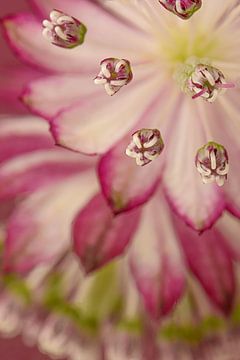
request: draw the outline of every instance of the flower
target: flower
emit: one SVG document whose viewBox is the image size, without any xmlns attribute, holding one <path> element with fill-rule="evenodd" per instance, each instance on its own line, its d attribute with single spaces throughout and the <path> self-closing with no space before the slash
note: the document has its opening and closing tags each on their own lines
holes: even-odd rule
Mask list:
<svg viewBox="0 0 240 360">
<path fill-rule="evenodd" d="M 159 3 L 165 7 L 168 10 L 183 19 L 189 19 L 195 12 L 201 8 L 202 4 L 202 0 L 159 0 Z"/>
<path fill-rule="evenodd" d="M 82 44 L 84 41 L 85 35 L 87 30 L 86 27 L 75 18 L 57 10 L 53 10 L 50 14 L 50 20 L 43 20 L 43 26 L 44 28 L 42 32 L 43 36 L 53 44 L 57 46 L 70 49 Z"/>
<path fill-rule="evenodd" d="M 217 0 L 205 1 L 199 11 L 188 21 L 182 21 L 171 13 L 162 11 L 158 3 L 145 0 L 140 2 L 110 1 L 96 3 L 83 0 L 79 1 L 62 1 L 61 12 L 74 15 L 88 27 L 88 34 L 84 43 L 70 52 L 47 43 L 41 36 L 41 20 L 28 13 L 21 13 L 6 18 L 3 22 L 7 36 L 16 53 L 24 60 L 48 71 L 48 75 L 28 84 L 21 97 L 31 111 L 47 119 L 57 144 L 87 154 L 103 154 L 99 166 L 99 176 L 104 194 L 115 213 L 123 212 L 146 202 L 158 188 L 160 182 L 172 208 L 185 222 L 198 231 L 203 231 L 211 227 L 226 209 L 239 216 L 240 210 L 238 186 L 239 180 L 238 163 L 239 141 L 237 134 L 239 125 L 238 116 L 238 89 L 239 57 L 235 54 L 239 46 L 238 1 L 232 0 L 220 4 Z M 220 190 L 215 184 L 203 184 L 195 169 L 194 162 L 197 150 L 211 140 L 224 146 L 231 164 L 228 180 Z M 129 142 L 129 135 L 143 128 L 155 128 L 160 130 L 165 144 L 165 150 L 158 159 L 148 164 L 146 172 L 125 155 Z M 133 80 L 110 99 L 100 86 L 95 86 L 93 79 L 106 82 L 111 93 L 120 89 L 109 85 L 109 80 L 105 79 L 102 72 L 95 78 L 101 62 L 107 59 L 123 59 L 131 64 Z M 56 1 L 33 0 L 45 19 L 52 10 L 60 5 Z M 235 84 L 235 88 L 222 93 L 226 84 Z M 207 76 L 207 84 L 200 77 L 202 65 L 206 70 L 202 76 Z M 208 98 L 215 101 L 211 104 L 200 97 Z M 187 85 L 191 95 L 185 93 Z"/>
<path fill-rule="evenodd" d="M 0 123 L 0 150 L 1 158 L 0 179 L 1 221 L 4 240 L 2 258 L 2 267 L 6 277 L 4 281 L 9 288 L 20 293 L 27 303 L 31 300 L 31 295 L 17 278 L 23 276 L 26 286 L 31 288 L 35 298 L 45 301 L 56 310 L 67 310 L 65 302 L 51 304 L 56 296 L 45 297 L 52 288 L 48 280 L 57 274 L 64 278 L 63 289 L 58 295 L 74 302 L 82 296 L 81 287 L 105 271 L 111 275 L 115 266 L 119 275 L 114 276 L 113 282 L 103 280 L 113 289 L 118 283 L 125 301 L 130 290 L 130 299 L 138 299 L 137 295 L 131 295 L 132 288 L 138 291 L 146 318 L 157 320 L 162 319 L 171 313 L 188 289 L 188 274 L 192 273 L 198 280 L 215 310 L 227 314 L 232 310 L 236 292 L 236 275 L 232 264 L 239 259 L 238 233 L 240 224 L 236 218 L 226 213 L 211 230 L 204 232 L 201 236 L 184 224 L 171 210 L 160 189 L 145 207 L 141 207 L 115 216 L 101 193 L 94 170 L 96 166 L 96 159 L 70 152 L 60 148 L 55 148 L 48 133 L 46 124 L 37 118 L 26 117 L 6 119 Z M 73 248 L 80 260 L 85 274 L 90 274 L 85 278 L 71 250 L 71 233 L 73 237 Z M 10 305 L 22 316 L 22 305 L 11 300 Z M 142 310 L 137 301 L 134 312 L 141 317 Z M 1 297 L 4 306 L 9 303 L 9 298 L 6 294 Z M 114 289 L 113 294 L 113 302 L 108 313 L 110 317 L 116 294 Z M 19 322 L 12 312 L 14 323 L 19 327 Z M 220 272 L 225 274 L 221 277 L 217 276 Z M 104 300 L 104 304 L 108 307 L 108 301 Z"/>
<path fill-rule="evenodd" d="M 195 99 L 201 97 L 211 103 L 215 101 L 219 94 L 223 93 L 228 88 L 234 88 L 234 84 L 226 83 L 223 73 L 217 69 L 213 67 L 206 64 L 197 64 L 192 70 L 185 84 L 186 92 L 190 92 L 192 94 L 192 98 Z"/>
<path fill-rule="evenodd" d="M 198 279 L 214 307 L 207 302 L 211 314 L 217 316 L 217 308 L 228 314 L 233 304 L 235 289 L 235 275 L 232 261 L 239 259 L 238 237 L 239 223 L 231 215 L 225 215 L 214 228 L 200 237 L 173 215 L 165 201 L 159 201 L 159 193 L 143 210 L 135 210 L 114 217 L 99 191 L 94 172 L 95 159 L 78 155 L 53 146 L 46 124 L 37 118 L 26 117 L 22 118 L 6 118 L 0 124 L 0 146 L 1 162 L 0 175 L 1 225 L 4 239 L 2 257 L 3 269 L 0 302 L 0 332 L 7 337 L 21 333 L 26 344 L 36 344 L 42 352 L 57 358 L 77 359 L 80 353 L 93 358 L 102 350 L 113 360 L 118 356 L 122 359 L 132 356 L 137 358 L 154 348 L 155 356 L 163 345 L 156 340 L 156 327 L 148 317 L 155 319 L 163 318 L 175 310 L 176 304 L 191 287 L 185 274 L 192 272 Z M 161 327 L 161 337 L 167 339 L 170 327 L 182 327 L 181 323 L 173 319 Z M 74 239 L 74 247 L 86 272 L 91 273 L 86 278 L 71 250 L 71 232 Z M 200 323 L 191 331 L 201 334 L 201 322 L 207 321 L 209 315 L 205 311 Z M 196 298 L 203 307 L 204 294 L 199 289 Z M 140 306 L 137 288 L 146 311 Z M 139 335 L 143 330 L 146 334 L 140 343 Z M 109 264 L 124 251 L 128 253 Z M 203 336 L 211 334 L 211 329 L 204 325 L 207 332 Z M 224 272 L 224 277 L 218 277 L 219 272 Z M 129 331 L 133 326 L 138 333 Z M 183 314 L 181 306 L 177 313 Z M 107 340 L 111 332 L 111 343 Z M 158 219 L 159 212 L 164 215 Z"/>
<path fill-rule="evenodd" d="M 110 59 L 105 59 L 101 62 L 100 67 L 101 65 L 101 70 L 97 77 L 93 80 L 96 85 L 104 85 L 106 91 L 108 95 L 112 96 L 122 88 L 120 87 L 127 85 L 131 81 L 133 76 L 132 74 L 131 67 L 129 61 L 124 59 L 120 59 L 108 58 Z"/>
<path fill-rule="evenodd" d="M 72 232 L 74 249 L 86 274 L 91 277 L 125 252 L 130 274 L 122 281 L 133 280 L 143 304 L 144 335 L 145 349 L 141 349 L 141 355 L 146 354 L 150 344 L 155 357 L 157 353 L 158 320 L 172 313 L 188 288 L 188 277 L 193 276 L 201 286 L 212 310 L 230 316 L 236 296 L 236 271 L 233 264 L 239 260 L 238 238 L 239 228 L 239 182 L 238 165 L 239 143 L 238 136 L 238 86 L 223 94 L 222 89 L 225 84 L 237 84 L 239 59 L 236 55 L 239 43 L 239 5 L 235 0 L 220 4 L 217 0 L 205 1 L 201 9 L 189 20 L 184 22 L 159 8 L 159 3 L 146 1 L 136 2 L 115 1 L 101 2 L 67 0 L 62 2 L 62 12 L 74 15 L 88 27 L 88 35 L 84 43 L 70 52 L 52 45 L 42 39 L 40 19 L 26 13 L 13 15 L 4 20 L 5 31 L 16 53 L 28 62 L 48 70 L 41 79 L 29 83 L 21 97 L 31 111 L 47 119 L 57 144 L 85 154 L 99 154 L 97 170 L 101 185 L 100 190 L 94 175 L 96 159 L 49 147 L 49 143 L 32 140 L 32 135 L 40 130 L 38 121 L 25 124 L 31 141 L 22 140 L 23 130 L 13 141 L 20 146 L 11 146 L 12 159 L 5 159 L 0 174 L 0 196 L 3 206 L 1 211 L 6 228 L 3 261 L 5 273 L 16 272 L 26 276 L 41 264 L 58 264 L 69 249 L 69 239 Z M 225 148 L 231 165 L 227 181 L 221 189 L 215 183 L 204 185 L 194 165 L 195 153 L 211 140 Z M 129 135 L 143 129 L 156 129 L 161 132 L 166 150 L 157 158 L 141 168 L 125 154 L 129 144 Z M 134 77 L 128 85 L 111 97 L 93 83 L 101 63 L 108 59 L 115 66 L 115 59 L 129 62 Z M 56 7 L 57 1 L 33 0 L 45 18 Z M 47 341 L 49 346 L 66 342 L 66 336 L 76 332 L 68 322 L 64 334 L 55 341 Z M 49 339 L 60 321 L 54 317 L 50 322 L 45 339 Z M 12 131 L 0 132 L 7 150 L 12 141 L 4 136 Z M 201 94 L 215 102 L 205 101 L 195 90 L 197 86 L 201 87 Z M 114 79 L 105 76 L 101 69 L 99 77 L 108 83 Z M 13 121 L 12 135 L 19 128 Z M 113 318 L 111 310 L 103 321 Z M 197 165 L 203 159 L 197 156 Z M 185 94 L 186 86 L 191 94 Z M 216 169 L 211 162 L 211 171 Z M 205 83 L 200 75 L 207 78 Z"/>
<path fill-rule="evenodd" d="M 136 164 L 142 166 L 146 165 L 158 157 L 161 153 L 164 147 L 163 141 L 161 137 L 160 131 L 157 129 L 142 129 L 135 132 L 132 136 L 132 142 L 128 146 L 126 150 L 126 154 L 131 157 L 136 158 Z"/>
<path fill-rule="evenodd" d="M 195 161 L 198 172 L 201 174 L 203 182 L 206 183 L 211 183 L 215 181 L 219 186 L 223 186 L 227 177 L 229 170 L 228 156 L 225 149 L 222 145 L 210 142 L 198 150 Z"/>
</svg>

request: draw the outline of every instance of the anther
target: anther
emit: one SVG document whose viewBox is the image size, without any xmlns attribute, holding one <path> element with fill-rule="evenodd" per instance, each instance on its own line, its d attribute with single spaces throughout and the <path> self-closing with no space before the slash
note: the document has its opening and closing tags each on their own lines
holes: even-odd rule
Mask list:
<svg viewBox="0 0 240 360">
<path fill-rule="evenodd" d="M 164 147 L 164 145 L 159 129 L 142 129 L 135 132 L 132 136 L 132 141 L 128 146 L 126 150 L 126 154 L 130 157 L 135 158 L 137 165 L 142 166 L 146 165 L 157 158 L 161 153 Z"/>
</svg>

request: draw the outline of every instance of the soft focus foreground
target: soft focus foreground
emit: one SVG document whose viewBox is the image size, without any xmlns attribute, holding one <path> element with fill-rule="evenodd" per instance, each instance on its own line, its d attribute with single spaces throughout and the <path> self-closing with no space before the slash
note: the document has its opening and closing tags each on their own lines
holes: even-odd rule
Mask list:
<svg viewBox="0 0 240 360">
<path fill-rule="evenodd" d="M 88 157 L 55 147 L 43 121 L 36 117 L 1 117 L 0 146 L 1 251 L 2 269 L 0 305 L 0 331 L 4 337 L 13 337 L 20 334 L 25 344 L 33 346 L 53 358 L 76 360 L 161 359 L 238 359 L 239 295 L 238 267 L 239 255 L 239 141 L 237 136 L 238 124 L 239 91 L 237 86 L 239 65 L 238 46 L 239 2 L 232 0 L 221 5 L 216 1 L 200 3 L 186 0 L 161 2 L 170 12 L 157 3 L 116 1 L 100 3 L 92 1 L 35 0 L 36 18 L 29 13 L 7 16 L 3 23 L 8 41 L 20 58 L 38 69 L 18 65 L 17 86 L 12 86 L 8 75 L 4 83 L 4 96 L 9 93 L 9 101 L 3 104 L 5 113 L 24 111 L 17 100 L 24 83 L 28 83 L 21 96 L 28 108 L 49 121 L 52 133 L 58 145 L 89 154 L 101 154 L 101 157 Z M 185 10 L 190 11 L 191 20 L 179 20 Z M 135 137 L 143 132 L 151 135 L 151 124 L 153 138 Z M 41 21 L 50 17 L 54 24 L 45 21 L 42 37 Z M 69 15 L 58 12 L 56 20 L 52 11 L 55 7 Z M 155 129 L 160 127 L 165 145 L 164 153 L 160 131 Z M 127 159 L 125 150 L 135 159 Z M 84 44 L 85 24 L 88 30 Z M 71 41 L 78 47 L 73 50 Z M 121 33 L 123 39 L 116 42 Z"/>
<path fill-rule="evenodd" d="M 2 248 L 1 252 L 2 268 L 0 307 L 0 331 L 3 337 L 13 337 L 20 334 L 26 345 L 38 347 L 41 352 L 54 358 L 76 360 L 107 359 L 174 359 L 178 353 L 179 359 L 208 358 L 210 352 L 218 359 L 216 351 L 229 353 L 237 340 L 239 320 L 238 271 L 236 262 L 239 258 L 239 221 L 226 213 L 214 227 L 200 236 L 188 227 L 172 213 L 162 193 L 155 196 L 143 210 L 138 209 L 114 216 L 100 193 L 94 170 L 98 159 L 77 154 L 55 147 L 44 122 L 36 117 L 11 117 L 1 118 L 0 152 L 2 156 L 0 172 L 1 226 Z M 74 241 L 74 249 L 81 260 L 82 268 L 72 248 L 72 236 Z M 116 260 L 110 261 L 124 251 L 125 255 Z M 156 223 L 156 215 L 161 213 L 161 218 Z"/>
</svg>

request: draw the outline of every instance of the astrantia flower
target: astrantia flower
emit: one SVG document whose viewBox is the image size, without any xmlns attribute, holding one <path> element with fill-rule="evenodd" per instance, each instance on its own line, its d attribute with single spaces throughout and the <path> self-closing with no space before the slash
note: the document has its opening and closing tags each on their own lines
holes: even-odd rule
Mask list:
<svg viewBox="0 0 240 360">
<path fill-rule="evenodd" d="M 75 285 L 84 275 L 78 268 L 79 276 L 72 272 L 71 247 L 71 233 L 74 241 L 74 250 L 80 259 L 84 272 L 89 274 L 101 268 L 117 257 L 128 256 L 123 266 L 137 289 L 147 317 L 157 320 L 171 313 L 185 292 L 188 273 L 194 273 L 215 309 L 227 314 L 231 311 L 235 297 L 236 282 L 233 261 L 239 259 L 238 236 L 240 223 L 232 216 L 225 214 L 215 227 L 207 231 L 201 236 L 185 225 L 178 217 L 174 217 L 160 189 L 145 207 L 114 216 L 101 193 L 95 177 L 95 158 L 83 156 L 53 146 L 45 124 L 36 118 L 5 119 L 0 124 L 0 150 L 1 158 L 0 179 L 1 221 L 4 241 L 2 257 L 2 267 L 6 275 L 19 274 L 32 280 L 31 272 L 43 265 L 47 270 L 39 275 L 49 278 L 48 274 L 61 272 L 70 277 L 66 284 L 70 298 L 75 292 Z M 36 289 L 37 293 L 42 294 L 42 289 L 46 284 L 41 282 L 41 286 L 37 282 Z M 225 275 L 219 277 L 219 272 Z M 149 165 L 141 169 L 147 169 Z M 126 280 L 122 282 L 127 285 Z"/>
<path fill-rule="evenodd" d="M 199 357 L 216 351 L 216 342 L 228 353 L 227 340 L 212 335 L 222 331 L 226 326 L 220 313 L 229 314 L 236 300 L 236 278 L 234 262 L 240 260 L 239 237 L 240 224 L 235 218 L 227 214 L 210 230 L 199 236 L 172 214 L 160 191 L 144 208 L 114 217 L 99 191 L 94 172 L 95 158 L 81 156 L 53 146 L 46 124 L 36 118 L 2 119 L 0 126 L 0 148 L 1 160 L 0 175 L 1 251 L 2 267 L 0 297 L 0 332 L 2 336 L 9 337 L 20 334 L 28 345 L 37 345 L 40 351 L 54 358 L 73 360 L 102 358 L 108 360 L 145 359 L 151 354 L 151 359 L 158 360 L 160 354 L 167 357 L 177 351 L 184 360 L 193 352 L 188 340 L 196 342 L 209 338 L 204 348 L 194 348 Z M 74 248 L 81 261 L 82 267 L 72 251 L 71 232 L 74 240 Z M 192 273 L 196 279 L 190 280 Z M 235 318 L 239 317 L 237 308 Z"/>
<path fill-rule="evenodd" d="M 161 7 L 158 1 L 78 1 L 61 1 L 61 12 L 72 14 L 88 27 L 88 33 L 84 43 L 70 52 L 47 43 L 41 33 L 41 19 L 26 13 L 17 14 L 5 19 L 4 24 L 8 38 L 16 53 L 29 63 L 48 70 L 49 75 L 29 84 L 21 97 L 30 110 L 48 119 L 56 143 L 76 151 L 91 154 L 104 154 L 99 166 L 99 174 L 104 194 L 115 213 L 131 209 L 147 201 L 156 190 L 161 179 L 169 204 L 191 226 L 199 231 L 210 228 L 226 208 L 239 217 L 240 212 L 239 177 L 239 115 L 239 91 L 237 87 L 240 69 L 239 42 L 239 0 L 222 1 L 214 0 L 204 1 L 200 10 L 189 20 L 183 21 Z M 210 141 L 222 144 L 228 153 L 230 166 L 228 179 L 220 190 L 216 184 L 203 184 L 194 164 L 197 150 Z M 143 128 L 160 130 L 165 146 L 164 152 L 144 169 L 139 167 L 125 153 L 130 141 L 130 135 Z M 123 59 L 130 63 L 133 80 L 116 93 L 111 81 L 100 73 L 97 78 L 102 80 L 115 95 L 109 98 L 103 86 L 95 86 L 94 80 L 99 72 L 99 63 L 105 64 L 106 59 Z M 60 7 L 59 0 L 33 0 L 43 18 L 47 18 L 52 9 Z M 229 84 L 235 88 L 225 89 Z"/>
</svg>

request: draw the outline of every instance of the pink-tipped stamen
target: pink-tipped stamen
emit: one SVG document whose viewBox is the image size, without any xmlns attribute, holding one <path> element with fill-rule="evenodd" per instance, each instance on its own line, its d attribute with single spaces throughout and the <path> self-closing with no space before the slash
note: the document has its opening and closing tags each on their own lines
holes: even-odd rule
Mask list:
<svg viewBox="0 0 240 360">
<path fill-rule="evenodd" d="M 214 85 L 218 88 L 223 89 L 229 89 L 234 88 L 237 86 L 233 83 L 227 83 L 223 84 L 225 83 L 220 84 L 222 83 Z"/>
<path fill-rule="evenodd" d="M 207 92 L 207 89 L 203 89 L 203 90 L 192 96 L 192 99 L 197 99 L 197 98 L 202 96 L 203 94 Z"/>
</svg>

